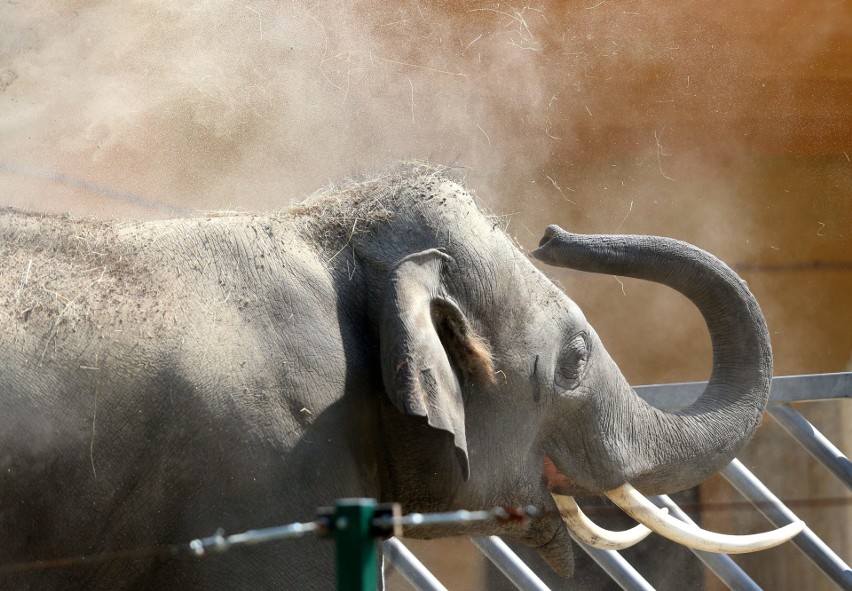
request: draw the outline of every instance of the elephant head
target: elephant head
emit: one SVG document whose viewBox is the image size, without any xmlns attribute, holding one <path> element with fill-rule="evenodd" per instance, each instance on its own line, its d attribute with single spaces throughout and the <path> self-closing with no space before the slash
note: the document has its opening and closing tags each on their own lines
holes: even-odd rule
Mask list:
<svg viewBox="0 0 852 591">
<path fill-rule="evenodd" d="M 634 511 L 633 490 L 647 494 L 672 493 L 696 485 L 726 465 L 745 444 L 756 427 L 767 402 L 773 365 L 768 333 L 760 308 L 742 280 L 720 260 L 689 244 L 661 237 L 576 235 L 551 225 L 532 256 L 546 263 L 578 270 L 640 278 L 676 288 L 696 305 L 707 323 L 713 347 L 713 371 L 704 393 L 695 403 L 680 412 L 664 412 L 647 404 L 635 394 L 576 304 L 530 263 L 490 219 L 470 213 L 471 203 L 459 210 L 441 202 L 444 211 L 432 216 L 434 236 L 453 223 L 455 234 L 442 244 L 423 240 L 426 248 L 397 260 L 388 273 L 382 298 L 380 333 L 383 381 L 394 409 L 417 420 L 405 423 L 393 435 L 409 444 L 391 463 L 392 497 L 404 501 L 410 510 L 436 510 L 430 499 L 439 497 L 462 509 L 506 503 L 531 504 L 556 510 L 550 493 L 607 494 L 637 518 L 672 536 L 656 508 Z M 516 535 L 537 548 L 558 572 L 570 573 L 569 536 L 561 519 L 545 520 L 524 531 L 509 529 L 484 532 Z M 802 529 L 800 524 L 768 538 L 739 540 L 723 537 L 724 546 L 698 541 L 698 547 L 734 552 L 781 543 Z M 430 430 L 443 434 L 444 454 L 421 452 Z M 436 475 L 448 469 L 457 475 L 454 481 Z M 550 477 L 542 476 L 548 464 Z"/>
<path fill-rule="evenodd" d="M 743 281 L 718 259 L 684 242 L 649 236 L 578 236 L 551 225 L 533 255 L 544 262 L 585 271 L 607 273 L 659 282 L 680 291 L 698 307 L 709 328 L 713 352 L 713 370 L 704 394 L 686 410 L 673 413 L 659 411 L 636 396 L 592 332 L 586 332 L 574 339 L 562 359 L 562 372 L 570 377 L 560 393 L 565 405 L 586 418 L 579 430 L 564 430 L 554 423 L 548 451 L 557 468 L 586 490 L 602 492 L 629 482 L 648 495 L 676 491 L 695 485 L 722 468 L 741 449 L 757 425 L 768 399 L 772 362 L 768 332 L 759 307 Z M 588 455 L 568 454 L 566 449 L 576 449 L 581 440 L 593 446 Z M 595 437 L 591 434 L 612 433 L 610 438 Z"/>
</svg>

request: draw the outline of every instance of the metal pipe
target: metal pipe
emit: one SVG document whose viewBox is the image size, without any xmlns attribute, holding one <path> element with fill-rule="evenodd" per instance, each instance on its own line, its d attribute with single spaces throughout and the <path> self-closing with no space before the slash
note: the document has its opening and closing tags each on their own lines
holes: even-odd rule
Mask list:
<svg viewBox="0 0 852 591">
<path fill-rule="evenodd" d="M 572 535 L 573 540 L 625 591 L 655 591 L 654 587 L 625 560 L 617 551 L 594 548 L 580 541 Z"/>
<path fill-rule="evenodd" d="M 829 470 L 849 488 L 852 489 L 852 462 L 803 416 L 796 411 L 783 404 L 769 408 L 769 412 L 775 421 L 816 459 Z"/>
<path fill-rule="evenodd" d="M 758 479 L 739 461 L 735 459 L 720 473 L 771 522 L 778 527 L 800 519 L 788 508 Z M 837 556 L 810 528 L 806 527 L 802 532 L 791 540 L 810 560 L 842 589 L 852 589 L 852 569 Z"/>
<path fill-rule="evenodd" d="M 521 591 L 551 591 L 541 580 L 499 537 L 491 536 L 489 537 L 473 537 L 469 538 L 486 557 Z"/>
<path fill-rule="evenodd" d="M 796 401 L 807 401 L 852 398 L 852 372 L 786 376 L 779 376 L 772 379 L 769 404 L 771 405 Z M 637 386 L 633 388 L 638 395 L 657 408 L 668 411 L 686 408 L 700 396 L 708 382 L 687 382 L 681 383 Z"/>
<path fill-rule="evenodd" d="M 399 516 L 385 515 L 374 518 L 373 523 L 376 527 L 388 528 L 395 526 L 429 526 L 449 524 L 495 521 L 515 521 L 539 517 L 540 511 L 533 507 L 514 508 L 502 507 L 496 507 L 489 510 L 476 510 L 472 511 L 464 510 L 436 513 L 411 513 Z"/>
<path fill-rule="evenodd" d="M 852 372 L 786 376 L 780 376 L 773 378 L 769 405 L 774 404 L 801 401 L 828 400 L 846 398 L 852 398 Z"/>
<path fill-rule="evenodd" d="M 391 538 L 382 543 L 383 557 L 418 591 L 448 591 L 437 579 L 397 538 Z"/>
<path fill-rule="evenodd" d="M 220 552 L 228 550 L 231 546 L 242 545 L 249 545 L 300 537 L 308 533 L 318 533 L 322 527 L 316 522 L 306 522 L 253 530 L 227 536 L 221 531 L 209 537 L 192 540 L 188 545 L 191 552 L 197 556 L 203 556 L 209 552 Z"/>
<path fill-rule="evenodd" d="M 690 549 L 728 588 L 734 591 L 762 591 L 760 586 L 755 583 L 742 568 L 733 561 L 728 555 Z M 658 506 L 667 508 L 672 515 L 689 524 L 696 525 L 694 521 L 676 505 L 676 504 L 667 494 L 649 497 Z"/>
</svg>

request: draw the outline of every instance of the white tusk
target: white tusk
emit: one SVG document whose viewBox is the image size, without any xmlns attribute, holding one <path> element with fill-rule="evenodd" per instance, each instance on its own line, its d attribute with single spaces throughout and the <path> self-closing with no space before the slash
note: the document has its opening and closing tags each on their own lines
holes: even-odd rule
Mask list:
<svg viewBox="0 0 852 591">
<path fill-rule="evenodd" d="M 694 549 L 727 554 L 747 553 L 771 548 L 789 540 L 801 532 L 805 526 L 804 522 L 796 521 L 773 531 L 747 535 L 732 535 L 710 532 L 681 521 L 661 511 L 630 484 L 626 483 L 620 487 L 604 494 L 629 515 L 655 532 L 673 541 Z"/>
<path fill-rule="evenodd" d="M 638 525 L 626 531 L 612 531 L 601 528 L 589 519 L 582 511 L 572 496 L 552 495 L 560 511 L 561 516 L 569 529 L 579 540 L 592 547 L 608 550 L 621 550 L 633 546 L 647 537 L 652 531 L 643 525 Z M 667 508 L 662 510 L 667 512 Z"/>
</svg>

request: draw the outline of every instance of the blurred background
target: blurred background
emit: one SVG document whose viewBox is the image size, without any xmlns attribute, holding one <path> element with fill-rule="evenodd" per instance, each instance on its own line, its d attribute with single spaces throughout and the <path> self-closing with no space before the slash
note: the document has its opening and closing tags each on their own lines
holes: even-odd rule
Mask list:
<svg viewBox="0 0 852 591">
<path fill-rule="evenodd" d="M 380 170 L 401 159 L 424 159 L 457 167 L 482 204 L 507 218 L 509 233 L 526 249 L 536 245 L 546 225 L 554 222 L 575 231 L 661 234 L 686 240 L 714 253 L 739 271 L 762 304 L 773 337 L 776 375 L 845 371 L 852 361 L 852 6 L 840 0 L 698 3 L 601 0 L 515 3 L 427 1 L 69 2 L 4 2 L 0 12 L 0 204 L 79 216 L 138 218 L 190 215 L 206 210 L 265 210 L 281 208 L 336 180 Z M 581 306 L 632 384 L 703 380 L 710 374 L 709 340 L 700 317 L 680 295 L 642 282 L 546 269 Z M 767 419 L 741 459 L 848 562 L 852 559 L 852 506 L 849 494 Z M 736 559 L 767 589 L 830 589 L 832 584 L 790 546 Z M 768 525 L 715 477 L 690 496 L 689 512 L 709 527 L 731 532 L 763 531 Z M 465 540 L 413 544 L 450 589 L 485 589 L 490 574 Z M 700 566 L 667 550 L 652 536 L 637 567 L 661 588 L 721 588 Z M 846 454 L 852 447 L 852 408 L 845 402 L 807 404 L 799 409 Z M 588 564 L 583 589 L 612 589 Z M 392 589 L 406 585 L 391 577 Z"/>
</svg>

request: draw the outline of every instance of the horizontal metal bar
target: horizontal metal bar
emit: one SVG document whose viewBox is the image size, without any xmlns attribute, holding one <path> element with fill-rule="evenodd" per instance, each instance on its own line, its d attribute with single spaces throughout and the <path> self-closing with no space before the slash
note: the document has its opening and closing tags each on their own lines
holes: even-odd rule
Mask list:
<svg viewBox="0 0 852 591">
<path fill-rule="evenodd" d="M 770 401 L 775 404 L 803 401 L 827 400 L 843 398 L 852 398 L 852 372 L 817 374 L 805 375 L 783 376 L 773 378 Z"/>
<path fill-rule="evenodd" d="M 571 534 L 573 539 L 578 545 L 584 551 L 625 591 L 655 591 L 654 587 L 622 556 L 617 551 L 595 548 L 584 543 Z"/>
<path fill-rule="evenodd" d="M 538 517 L 540 513 L 535 507 L 513 508 L 496 507 L 490 510 L 478 510 L 474 511 L 462 510 L 438 513 L 412 513 L 401 516 L 383 516 L 373 519 L 372 524 L 377 527 L 389 529 L 394 525 L 411 526 L 427 525 L 425 526 L 490 521 L 512 521 Z"/>
<path fill-rule="evenodd" d="M 852 372 L 785 376 L 779 376 L 772 379 L 770 398 L 770 405 L 799 401 L 808 401 L 852 398 Z M 686 382 L 667 384 L 636 386 L 634 389 L 641 397 L 654 406 L 666 410 L 675 410 L 687 407 L 701 395 L 708 382 Z"/>
<path fill-rule="evenodd" d="M 761 587 L 754 582 L 742 568 L 738 565 L 728 555 L 697 550 L 689 548 L 728 588 L 734 591 L 762 591 Z M 694 521 L 676 505 L 674 501 L 666 495 L 648 497 L 658 506 L 667 508 L 672 515 L 689 524 L 696 525 Z"/>
<path fill-rule="evenodd" d="M 309 522 L 305 523 L 294 523 L 286 525 L 253 530 L 226 536 L 221 531 L 209 537 L 192 540 L 188 546 L 195 555 L 202 556 L 209 552 L 220 552 L 228 550 L 231 546 L 257 544 L 286 539 L 301 537 L 309 533 L 318 533 L 321 529 L 319 522 Z"/>
<path fill-rule="evenodd" d="M 739 461 L 735 459 L 720 473 L 771 522 L 778 527 L 788 524 L 799 518 L 788 508 L 755 476 Z M 810 528 L 806 527 L 802 532 L 791 540 L 810 560 L 842 589 L 847 590 L 852 589 L 852 569 L 825 544 Z"/>
<path fill-rule="evenodd" d="M 477 547 L 506 577 L 518 589 L 522 591 L 551 591 L 545 584 L 499 537 L 492 536 L 488 537 L 473 537 L 469 538 Z"/>
<path fill-rule="evenodd" d="M 795 439 L 816 459 L 829 470 L 849 488 L 852 489 L 852 462 L 818 430 L 798 412 L 784 405 L 780 405 L 770 408 L 769 413 L 777 423 Z"/>
<path fill-rule="evenodd" d="M 437 578 L 396 538 L 390 538 L 382 543 L 381 548 L 383 556 L 417 591 L 448 591 Z"/>
</svg>

